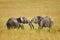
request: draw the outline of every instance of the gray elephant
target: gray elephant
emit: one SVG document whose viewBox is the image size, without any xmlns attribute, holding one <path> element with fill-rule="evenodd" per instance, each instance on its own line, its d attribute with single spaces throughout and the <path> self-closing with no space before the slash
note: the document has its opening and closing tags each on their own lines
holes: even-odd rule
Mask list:
<svg viewBox="0 0 60 40">
<path fill-rule="evenodd" d="M 34 25 L 32 23 L 38 24 L 38 29 L 42 28 L 43 27 L 49 27 L 50 28 L 53 24 L 53 20 L 48 16 L 44 17 L 40 16 L 38 16 L 34 17 L 31 21 L 31 25 L 33 25 L 32 27 L 34 27 Z"/>
<path fill-rule="evenodd" d="M 13 28 L 20 28 L 20 26 L 23 30 L 24 28 L 23 24 L 29 24 L 30 26 L 30 21 L 25 17 L 20 17 L 18 18 L 9 18 L 6 24 L 8 29 Z"/>
</svg>

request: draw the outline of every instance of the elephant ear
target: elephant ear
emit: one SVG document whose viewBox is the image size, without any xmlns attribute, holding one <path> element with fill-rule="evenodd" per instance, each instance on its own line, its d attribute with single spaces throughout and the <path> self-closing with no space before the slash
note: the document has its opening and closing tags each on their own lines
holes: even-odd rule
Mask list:
<svg viewBox="0 0 60 40">
<path fill-rule="evenodd" d="M 20 16 L 18 19 L 17 17 L 17 21 L 21 23 L 22 23 L 21 18 Z"/>
<path fill-rule="evenodd" d="M 24 21 L 22 17 L 21 18 L 22 23 Z"/>
</svg>

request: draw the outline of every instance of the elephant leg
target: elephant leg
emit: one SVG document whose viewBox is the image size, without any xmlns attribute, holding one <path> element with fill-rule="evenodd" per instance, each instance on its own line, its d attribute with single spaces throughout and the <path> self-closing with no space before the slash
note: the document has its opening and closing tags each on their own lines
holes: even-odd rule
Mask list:
<svg viewBox="0 0 60 40">
<path fill-rule="evenodd" d="M 39 23 L 38 24 L 38 29 L 41 29 L 41 27 Z"/>
<path fill-rule="evenodd" d="M 50 22 L 48 25 L 48 29 L 49 33 L 52 28 L 52 24 Z"/>
<path fill-rule="evenodd" d="M 33 29 L 34 29 L 34 25 L 31 23 L 29 23 L 30 28 Z"/>
<path fill-rule="evenodd" d="M 42 25 L 41 27 L 39 23 L 38 25 L 38 29 L 42 29 Z"/>
<path fill-rule="evenodd" d="M 19 23 L 17 28 L 19 29 L 20 28 L 20 24 Z"/>
<path fill-rule="evenodd" d="M 49 24 L 49 31 L 48 29 L 49 33 L 52 28 L 52 24 Z"/>
<path fill-rule="evenodd" d="M 50 22 L 49 27 L 50 29 L 52 27 L 53 23 L 54 22 Z"/>
<path fill-rule="evenodd" d="M 33 29 L 34 29 L 34 25 L 30 25 L 30 28 Z"/>
<path fill-rule="evenodd" d="M 23 23 L 19 23 L 19 29 L 21 26 L 21 29 L 24 29 Z"/>
<path fill-rule="evenodd" d="M 24 26 L 22 24 L 21 29 L 24 29 Z"/>
<path fill-rule="evenodd" d="M 43 21 L 39 22 L 38 23 L 38 29 L 42 29 L 43 25 Z"/>
</svg>

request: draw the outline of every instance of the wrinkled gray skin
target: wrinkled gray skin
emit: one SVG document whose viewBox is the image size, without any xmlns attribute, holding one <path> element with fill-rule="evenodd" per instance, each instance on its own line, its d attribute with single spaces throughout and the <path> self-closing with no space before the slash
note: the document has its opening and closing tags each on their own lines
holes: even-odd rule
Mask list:
<svg viewBox="0 0 60 40">
<path fill-rule="evenodd" d="M 53 19 L 52 19 L 48 16 L 47 16 L 43 18 L 40 24 L 41 27 L 47 27 L 51 28 L 53 24 Z"/>
<path fill-rule="evenodd" d="M 21 29 L 25 29 L 24 28 L 23 24 L 25 24 L 29 23 L 29 19 L 28 21 L 26 17 L 20 17 L 18 18 L 9 18 L 6 24 L 8 29 L 13 28 L 20 28 L 21 26 Z"/>
<path fill-rule="evenodd" d="M 33 25 L 32 23 L 38 24 L 38 29 L 42 28 L 43 27 L 49 27 L 50 28 L 53 24 L 53 20 L 48 16 L 44 17 L 44 18 L 40 16 L 38 16 L 34 17 L 31 21 L 31 25 Z M 35 26 L 31 26 L 33 27 Z"/>
</svg>

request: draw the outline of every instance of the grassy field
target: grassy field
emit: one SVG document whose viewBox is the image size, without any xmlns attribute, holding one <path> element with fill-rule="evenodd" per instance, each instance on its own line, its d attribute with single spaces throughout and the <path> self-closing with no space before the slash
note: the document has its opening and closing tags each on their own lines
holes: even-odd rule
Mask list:
<svg viewBox="0 0 60 40">
<path fill-rule="evenodd" d="M 60 40 L 60 0 L 0 0 L 0 40 Z M 15 29 L 7 30 L 6 23 L 8 19 L 8 18 L 12 17 L 16 17 L 25 16 L 29 19 L 31 19 L 35 16 L 38 16 L 36 15 L 45 16 L 47 15 L 50 16 L 54 19 L 54 24 L 51 30 L 50 31 L 49 33 L 48 28 L 44 28 L 40 30 L 36 29 L 39 27 L 37 26 L 39 25 L 35 24 L 35 29 L 31 30 L 28 24 L 24 25 L 25 30 L 19 29 Z"/>
</svg>

